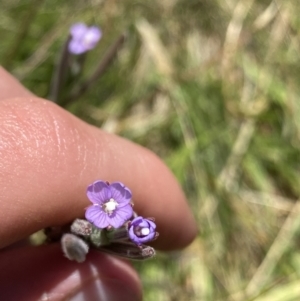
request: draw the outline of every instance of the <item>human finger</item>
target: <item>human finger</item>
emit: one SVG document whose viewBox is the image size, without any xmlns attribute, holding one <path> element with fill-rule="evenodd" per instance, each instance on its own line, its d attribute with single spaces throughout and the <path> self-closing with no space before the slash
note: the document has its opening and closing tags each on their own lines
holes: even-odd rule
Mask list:
<svg viewBox="0 0 300 301">
<path fill-rule="evenodd" d="M 156 217 L 160 237 L 157 242 L 157 246 L 163 249 L 179 248 L 188 244 L 195 237 L 196 227 L 192 215 L 184 196 L 176 180 L 160 159 L 148 150 L 119 137 L 104 132 L 81 121 L 53 103 L 33 97 L 26 97 L 3 100 L 0 104 L 0 154 L 1 158 L 0 183 L 2 187 L 2 197 L 0 201 L 0 234 L 2 238 L 1 245 L 5 246 L 24 237 L 37 230 L 52 225 L 60 225 L 71 221 L 75 218 L 83 215 L 84 209 L 89 203 L 85 195 L 86 186 L 97 179 L 123 182 L 132 190 L 137 212 L 141 215 Z"/>
<path fill-rule="evenodd" d="M 0 92 L 1 90 L 0 96 L 0 100 L 9 98 L 20 97 L 29 97 L 33 96 L 33 94 L 23 86 L 12 76 L 3 68 L 0 65 Z"/>
<path fill-rule="evenodd" d="M 0 262 L 0 281 L 1 285 L 0 296 L 0 300 L 12 301 L 19 300 L 50 300 L 54 301 L 69 300 L 75 301 L 80 300 L 124 300 L 137 301 L 142 299 L 142 293 L 140 281 L 135 271 L 126 263 L 105 254 L 90 252 L 85 262 L 80 264 L 75 264 L 62 256 L 60 248 L 58 244 L 36 247 L 28 246 L 5 250 L 1 251 Z"/>
</svg>

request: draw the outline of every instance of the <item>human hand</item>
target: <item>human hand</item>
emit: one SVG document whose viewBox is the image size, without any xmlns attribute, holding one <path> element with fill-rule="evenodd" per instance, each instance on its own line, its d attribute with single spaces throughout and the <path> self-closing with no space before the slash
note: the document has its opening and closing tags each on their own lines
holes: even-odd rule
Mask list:
<svg viewBox="0 0 300 301">
<path fill-rule="evenodd" d="M 2 247 L 0 259 L 0 300 L 12 301 L 21 300 L 141 300 L 142 292 L 138 276 L 128 263 L 115 257 L 91 251 L 84 263 L 79 264 L 64 258 L 59 244 L 54 244 L 35 247 L 20 242 L 34 232 L 46 227 L 66 224 L 84 215 L 84 208 L 90 205 L 85 193 L 87 185 L 98 179 L 110 181 L 120 181 L 130 188 L 133 194 L 136 211 L 142 216 L 154 216 L 160 235 L 154 246 L 162 250 L 170 250 L 184 247 L 191 242 L 196 233 L 196 226 L 184 196 L 174 177 L 163 163 L 150 151 L 129 141 L 104 132 L 99 129 L 85 123 L 53 103 L 36 97 L 28 91 L 3 69 L 0 68 L 0 156 L 1 160 L 0 177 L 1 188 L 0 211 L 0 247 Z"/>
</svg>

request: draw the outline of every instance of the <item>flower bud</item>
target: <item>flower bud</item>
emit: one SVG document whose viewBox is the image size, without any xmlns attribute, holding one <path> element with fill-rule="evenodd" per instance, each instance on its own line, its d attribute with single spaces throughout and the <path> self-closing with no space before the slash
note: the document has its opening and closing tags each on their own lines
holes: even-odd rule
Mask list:
<svg viewBox="0 0 300 301">
<path fill-rule="evenodd" d="M 151 218 L 147 219 L 140 216 L 138 216 L 132 220 L 128 228 L 128 233 L 130 238 L 135 244 L 140 245 L 152 240 L 157 236 L 155 229 L 156 229 L 156 225 Z"/>
<path fill-rule="evenodd" d="M 72 223 L 71 228 L 71 232 L 77 235 L 85 236 L 89 236 L 91 235 L 93 230 L 93 226 L 91 223 L 86 220 L 81 219 L 77 219 Z"/>
<path fill-rule="evenodd" d="M 64 234 L 61 240 L 62 250 L 66 257 L 70 260 L 74 260 L 80 263 L 85 261 L 86 255 L 88 253 L 89 247 L 87 243 L 83 240 L 75 235 L 71 234 Z"/>
</svg>

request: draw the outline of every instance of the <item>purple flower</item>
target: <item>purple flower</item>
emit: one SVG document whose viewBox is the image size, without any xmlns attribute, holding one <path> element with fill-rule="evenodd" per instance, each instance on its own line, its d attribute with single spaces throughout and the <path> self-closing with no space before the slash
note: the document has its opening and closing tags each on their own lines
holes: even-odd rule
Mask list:
<svg viewBox="0 0 300 301">
<path fill-rule="evenodd" d="M 89 27 L 87 26 L 83 23 L 75 23 L 70 27 L 71 40 L 68 46 L 68 48 L 71 53 L 76 55 L 81 54 L 90 50 L 94 48 L 102 36 L 102 32 L 101 31 L 98 27 L 94 26 Z"/>
<path fill-rule="evenodd" d="M 131 218 L 133 211 L 132 207 L 130 203 L 132 195 L 130 190 L 126 186 L 119 182 L 116 182 L 109 184 L 102 181 L 97 181 L 88 186 L 87 193 L 88 198 L 94 204 L 86 209 L 85 218 L 99 228 L 105 228 L 109 226 L 116 228 L 121 227 L 127 220 Z"/>
<path fill-rule="evenodd" d="M 156 230 L 156 225 L 152 220 L 144 218 L 140 216 L 138 216 L 132 220 L 128 228 L 129 237 L 135 244 L 140 245 L 147 242 L 152 240 L 156 237 L 156 233 L 155 228 Z"/>
</svg>

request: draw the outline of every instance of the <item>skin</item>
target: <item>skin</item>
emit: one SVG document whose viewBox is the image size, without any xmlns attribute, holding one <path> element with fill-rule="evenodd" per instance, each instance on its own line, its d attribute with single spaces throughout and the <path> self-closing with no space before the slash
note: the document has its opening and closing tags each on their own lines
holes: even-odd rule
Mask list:
<svg viewBox="0 0 300 301">
<path fill-rule="evenodd" d="M 161 160 L 150 151 L 125 139 L 104 132 L 82 121 L 53 103 L 35 96 L 4 70 L 0 68 L 0 183 L 1 187 L 0 210 L 0 245 L 2 249 L 0 259 L 0 281 L 1 285 L 0 300 L 68 300 L 79 291 L 94 291 L 95 280 L 100 281 L 105 287 L 111 300 L 118 300 L 117 294 L 126 300 L 125 295 L 131 296 L 129 300 L 141 300 L 142 293 L 140 281 L 135 271 L 125 261 L 100 253 L 90 252 L 86 262 L 78 264 L 64 258 L 58 244 L 36 247 L 29 246 L 20 242 L 36 231 L 49 226 L 62 225 L 84 215 L 84 209 L 91 204 L 86 196 L 86 187 L 95 180 L 118 181 L 122 182 L 131 189 L 134 198 L 135 210 L 141 215 L 147 217 L 155 217 L 158 231 L 161 234 L 153 246 L 162 250 L 172 250 L 186 247 L 196 235 L 196 225 L 183 193 L 175 178 Z M 103 300 L 92 296 L 86 294 L 86 300 Z M 11 287 L 12 282 L 17 289 Z"/>
</svg>

